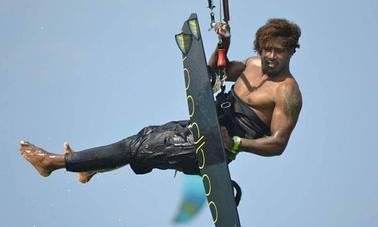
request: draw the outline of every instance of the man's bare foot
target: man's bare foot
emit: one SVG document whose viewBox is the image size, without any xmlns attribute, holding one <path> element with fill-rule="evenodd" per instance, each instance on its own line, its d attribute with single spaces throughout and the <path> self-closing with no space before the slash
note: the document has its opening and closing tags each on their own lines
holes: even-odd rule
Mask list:
<svg viewBox="0 0 378 227">
<path fill-rule="evenodd" d="M 98 172 L 96 171 L 90 171 L 86 172 L 80 172 L 76 173 L 77 179 L 78 177 L 79 182 L 84 183 L 85 183 L 89 182 L 92 177 Z M 64 153 L 66 154 L 70 154 L 75 152 L 71 149 L 71 148 L 68 143 L 64 143 Z"/>
<path fill-rule="evenodd" d="M 48 152 L 26 141 L 20 141 L 20 153 L 25 159 L 31 163 L 34 167 L 42 176 L 46 177 L 50 175 L 52 171 L 64 167 L 64 156 L 51 153 Z"/>
</svg>

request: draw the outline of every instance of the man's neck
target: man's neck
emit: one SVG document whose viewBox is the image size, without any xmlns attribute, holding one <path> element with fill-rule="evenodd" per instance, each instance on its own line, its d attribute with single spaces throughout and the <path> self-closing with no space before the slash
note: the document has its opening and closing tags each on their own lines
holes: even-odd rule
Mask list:
<svg viewBox="0 0 378 227">
<path fill-rule="evenodd" d="M 276 75 L 272 76 L 268 75 L 269 74 L 265 74 L 262 76 L 266 76 L 268 80 L 279 82 L 277 81 L 281 81 L 287 78 L 292 77 L 292 75 L 290 71 L 289 67 L 287 67 L 284 69 Z"/>
</svg>

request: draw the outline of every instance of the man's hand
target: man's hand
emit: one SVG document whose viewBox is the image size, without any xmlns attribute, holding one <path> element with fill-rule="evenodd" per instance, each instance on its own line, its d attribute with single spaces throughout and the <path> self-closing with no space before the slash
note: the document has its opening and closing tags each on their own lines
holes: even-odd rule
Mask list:
<svg viewBox="0 0 378 227">
<path fill-rule="evenodd" d="M 223 40 L 224 39 L 229 39 L 231 35 L 230 34 L 230 26 L 228 24 L 219 22 L 217 23 L 215 23 L 213 27 L 215 32 L 216 32 L 219 38 Z"/>
<path fill-rule="evenodd" d="M 227 151 L 226 153 L 226 157 L 229 161 L 234 160 L 235 160 L 237 153 L 234 153 L 230 152 L 232 148 L 233 144 L 234 143 L 232 138 L 230 136 L 226 128 L 222 126 L 220 129 L 221 129 L 221 132 L 223 140 L 224 147 Z"/>
<path fill-rule="evenodd" d="M 230 151 L 232 147 L 233 143 L 233 141 L 228 132 L 226 128 L 225 127 L 221 127 L 221 132 L 223 140 L 224 148 Z"/>
</svg>

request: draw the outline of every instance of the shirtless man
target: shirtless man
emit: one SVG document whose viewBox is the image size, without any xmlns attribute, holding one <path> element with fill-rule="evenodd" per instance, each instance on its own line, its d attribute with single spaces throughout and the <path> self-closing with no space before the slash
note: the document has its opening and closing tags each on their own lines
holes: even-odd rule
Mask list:
<svg viewBox="0 0 378 227">
<path fill-rule="evenodd" d="M 228 61 L 226 70 L 227 80 L 236 82 L 229 93 L 218 95 L 216 104 L 225 148 L 229 161 L 233 160 L 238 152 L 242 151 L 264 156 L 274 156 L 282 154 L 287 144 L 298 119 L 302 104 L 301 94 L 298 85 L 290 71 L 289 65 L 291 58 L 299 46 L 298 41 L 301 34 L 300 28 L 295 24 L 284 19 L 269 19 L 266 24 L 258 29 L 254 43 L 254 49 L 259 56 L 251 57 L 242 62 L 236 61 Z M 88 182 L 95 173 L 114 169 L 129 164 L 136 174 L 143 174 L 151 171 L 155 168 L 162 169 L 174 169 L 189 174 L 199 174 L 198 165 L 193 138 L 189 128 L 189 121 L 174 121 L 161 126 L 149 126 L 143 129 L 137 134 L 110 145 L 92 148 L 74 153 L 67 143 L 64 144 L 64 155 L 51 153 L 44 150 L 25 141 L 20 142 L 20 154 L 33 165 L 42 176 L 49 176 L 54 170 L 65 168 L 69 171 L 76 172 L 80 182 Z M 230 43 L 229 28 L 227 24 L 217 23 L 214 29 L 225 46 L 227 53 Z M 209 66 L 215 69 L 218 57 L 215 51 L 209 60 Z M 226 101 L 232 103 L 230 111 L 226 111 L 219 106 Z"/>
</svg>

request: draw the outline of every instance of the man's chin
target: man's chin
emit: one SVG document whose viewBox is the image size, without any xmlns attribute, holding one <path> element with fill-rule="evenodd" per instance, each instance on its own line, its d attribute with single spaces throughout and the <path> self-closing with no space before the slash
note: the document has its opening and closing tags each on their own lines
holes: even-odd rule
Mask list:
<svg viewBox="0 0 378 227">
<path fill-rule="evenodd" d="M 277 70 L 271 69 L 263 69 L 263 73 L 270 77 L 275 77 L 280 73 L 276 71 Z"/>
</svg>

